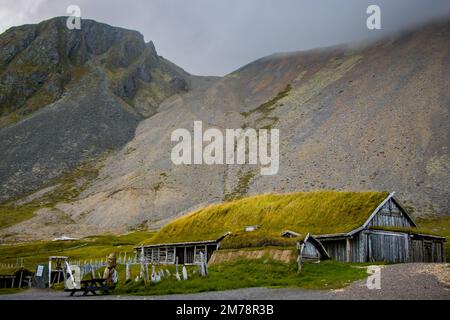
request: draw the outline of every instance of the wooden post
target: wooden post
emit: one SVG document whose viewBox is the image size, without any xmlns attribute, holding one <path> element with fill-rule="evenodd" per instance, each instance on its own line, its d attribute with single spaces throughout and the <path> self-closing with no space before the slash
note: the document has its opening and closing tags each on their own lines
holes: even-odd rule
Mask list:
<svg viewBox="0 0 450 320">
<path fill-rule="evenodd" d="M 144 248 L 142 245 L 141 249 L 140 264 L 141 264 L 140 277 L 145 279 L 143 280 L 146 281 L 145 269 L 144 262 Z"/>
<path fill-rule="evenodd" d="M 304 243 L 301 244 L 297 242 L 297 249 L 298 255 L 297 260 L 298 268 L 298 272 L 301 272 L 302 266 L 302 255 L 303 251 Z"/>
<path fill-rule="evenodd" d="M 179 281 L 181 280 L 178 269 L 178 256 L 176 256 L 175 261 L 176 273 L 175 275 L 177 280 Z"/>
<path fill-rule="evenodd" d="M 23 267 L 20 274 L 19 286 L 17 287 L 21 288 L 22 284 L 23 272 Z"/>
<path fill-rule="evenodd" d="M 157 262 L 159 265 L 160 257 L 160 247 L 158 247 L 157 252 L 158 252 L 157 257 Z"/>
<path fill-rule="evenodd" d="M 193 260 L 193 264 L 195 264 L 196 260 L 196 247 L 194 244 L 194 253 Z"/>
<path fill-rule="evenodd" d="M 346 262 L 351 262 L 351 253 L 350 238 L 346 238 Z"/>
<path fill-rule="evenodd" d="M 126 263 L 126 281 L 130 280 L 131 278 L 130 267 L 129 263 Z"/>
<path fill-rule="evenodd" d="M 94 266 L 95 265 L 91 264 L 91 278 L 94 279 L 95 277 L 95 273 Z"/>
<path fill-rule="evenodd" d="M 49 274 L 49 288 L 50 288 L 52 284 L 51 283 L 51 264 L 52 266 L 51 258 L 49 258 L 49 272 L 48 270 Z"/>
<path fill-rule="evenodd" d="M 410 238 L 408 234 L 405 234 L 404 238 L 405 240 L 405 252 L 406 250 L 405 257 L 405 262 L 410 262 L 412 260 L 411 257 L 411 247 Z"/>
<path fill-rule="evenodd" d="M 361 232 L 359 238 L 359 261 L 357 262 L 364 262 L 365 256 L 365 250 L 367 241 L 367 237 L 365 233 L 363 232 Z"/>
<path fill-rule="evenodd" d="M 446 259 L 444 249 L 445 251 L 444 247 L 444 244 L 445 243 L 441 242 L 441 262 L 446 263 Z"/>
<path fill-rule="evenodd" d="M 167 264 L 168 258 L 168 247 L 166 247 L 165 263 L 166 264 Z"/>
</svg>

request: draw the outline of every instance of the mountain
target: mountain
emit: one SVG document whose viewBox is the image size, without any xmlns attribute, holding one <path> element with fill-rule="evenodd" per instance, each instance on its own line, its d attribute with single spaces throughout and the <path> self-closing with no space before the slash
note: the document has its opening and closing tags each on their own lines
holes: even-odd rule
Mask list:
<svg viewBox="0 0 450 320">
<path fill-rule="evenodd" d="M 203 205 L 260 193 L 302 191 L 321 189 L 394 191 L 415 216 L 431 213 L 450 214 L 449 138 L 450 126 L 450 21 L 438 22 L 363 47 L 343 46 L 272 55 L 255 61 L 224 77 L 203 77 L 190 75 L 157 55 L 151 44 L 145 44 L 138 33 L 91 22 L 91 28 L 114 30 L 113 35 L 99 36 L 87 29 L 81 31 L 83 41 L 62 28 L 60 18 L 34 26 L 25 26 L 9 30 L 0 36 L 3 68 L 0 76 L 2 87 L 17 69 L 17 64 L 28 56 L 41 56 L 38 52 L 26 54 L 28 49 L 17 49 L 16 57 L 8 60 L 5 47 L 18 37 L 10 34 L 30 28 L 46 39 L 56 32 L 54 39 L 66 39 L 47 48 L 58 52 L 65 43 L 64 59 L 48 71 L 49 78 L 23 104 L 13 103 L 21 115 L 30 110 L 30 114 L 0 129 L 1 166 L 0 171 L 1 195 L 8 205 L 17 207 L 40 203 L 32 218 L 3 228 L 0 234 L 4 239 L 20 240 L 69 234 L 76 236 L 107 232 L 122 232 L 136 228 L 160 228 L 174 218 Z M 170 158 L 172 146 L 171 132 L 179 127 L 192 130 L 193 120 L 202 120 L 204 128 L 276 128 L 280 130 L 280 168 L 277 175 L 261 176 L 258 167 L 250 165 L 173 165 Z M 98 168 L 91 178 L 72 176 L 70 187 L 77 188 L 80 179 L 87 182 L 69 197 L 51 197 L 68 181 L 57 177 L 93 158 Z M 33 98 L 43 101 L 39 93 L 57 78 L 59 67 L 72 76 L 62 87 L 64 92 L 48 105 L 42 103 L 37 111 L 30 107 Z M 42 48 L 37 38 L 25 45 L 26 40 L 18 41 L 13 48 Z M 90 70 L 77 82 L 76 62 L 81 61 Z M 7 92 L 2 91 L 0 101 L 22 101 Z M 17 110 L 2 103 L 4 118 Z M 25 71 L 24 76 L 30 82 L 34 71 Z"/>
<path fill-rule="evenodd" d="M 142 35 L 137 32 L 113 27 L 90 20 L 83 20 L 83 29 L 70 31 L 66 27 L 66 18 L 59 17 L 38 24 L 11 28 L 0 36 L 0 151 L 1 155 L 0 172 L 0 200 L 35 190 L 67 170 L 73 169 L 87 159 L 94 157 L 108 150 L 118 149 L 132 139 L 139 121 L 153 114 L 158 104 L 168 96 L 187 89 L 187 83 L 184 78 L 187 74 L 164 59 L 158 56 L 152 43 L 145 43 Z"/>
</svg>

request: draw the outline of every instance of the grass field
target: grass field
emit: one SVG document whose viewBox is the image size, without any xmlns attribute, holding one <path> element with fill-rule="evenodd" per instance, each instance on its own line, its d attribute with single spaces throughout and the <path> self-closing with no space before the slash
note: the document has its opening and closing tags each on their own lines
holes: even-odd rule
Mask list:
<svg viewBox="0 0 450 320">
<path fill-rule="evenodd" d="M 164 278 L 162 282 L 146 284 L 142 281 L 136 282 L 121 283 L 114 293 L 120 294 L 143 295 L 157 295 L 183 293 L 190 293 L 226 290 L 253 287 L 296 287 L 308 289 L 332 289 L 344 287 L 352 282 L 367 277 L 366 268 L 358 265 L 341 263 L 330 261 L 325 261 L 318 263 L 305 263 L 302 270 L 299 274 L 295 263 L 288 264 L 270 259 L 243 259 L 211 266 L 207 277 L 201 277 L 198 273 L 192 274 L 196 267 L 189 267 L 190 278 L 185 281 L 177 281 L 173 275 L 174 269 L 170 267 L 172 276 Z"/>
<path fill-rule="evenodd" d="M 207 277 L 200 277 L 196 266 L 188 266 L 189 279 L 185 281 L 177 281 L 175 277 L 175 266 L 157 266 L 157 272 L 161 269 L 170 270 L 171 276 L 165 276 L 160 283 L 146 283 L 142 280 L 133 281 L 140 273 L 140 265 L 131 265 L 131 281 L 125 282 L 125 266 L 118 264 L 119 282 L 115 294 L 150 295 L 156 295 L 180 293 L 190 293 L 233 289 L 251 287 L 298 287 L 310 289 L 328 289 L 344 287 L 353 281 L 363 278 L 367 275 L 365 269 L 356 264 L 347 264 L 330 261 L 325 261 L 318 263 L 305 263 L 301 273 L 297 273 L 297 266 L 295 262 L 289 264 L 273 260 L 268 256 L 262 259 L 242 259 L 211 266 Z M 135 232 L 126 235 L 118 236 L 109 235 L 97 237 L 92 237 L 74 241 L 54 242 L 46 242 L 42 241 L 19 245 L 8 245 L 0 246 L 0 263 L 15 263 L 19 257 L 24 258 L 25 266 L 34 272 L 36 263 L 47 263 L 49 255 L 64 255 L 73 260 L 85 260 L 103 258 L 111 252 L 127 252 L 131 255 L 134 246 L 151 235 L 149 232 Z M 0 294 L 20 292 L 15 289 L 3 289 Z M 0 273 L 12 273 L 14 269 L 2 269 Z M 55 289 L 63 289 L 63 284 L 55 285 Z M 96 271 L 101 275 L 104 268 Z"/>
<path fill-rule="evenodd" d="M 139 243 L 153 235 L 153 232 L 142 231 L 138 231 L 123 235 L 106 235 L 83 238 L 79 240 L 65 241 L 38 241 L 21 244 L 0 246 L 0 264 L 15 264 L 19 259 L 23 258 L 25 267 L 34 272 L 36 264 L 40 263 L 47 262 L 50 255 L 60 255 L 67 256 L 72 260 L 79 260 L 81 261 L 93 259 L 105 259 L 109 253 L 114 252 L 117 254 L 121 253 L 134 254 L 133 249 Z M 0 273 L 8 273 L 12 270 L 0 270 Z"/>
<path fill-rule="evenodd" d="M 28 289 L 22 288 L 0 288 L 0 295 L 7 294 L 13 294 L 25 291 L 26 290 Z"/>
</svg>

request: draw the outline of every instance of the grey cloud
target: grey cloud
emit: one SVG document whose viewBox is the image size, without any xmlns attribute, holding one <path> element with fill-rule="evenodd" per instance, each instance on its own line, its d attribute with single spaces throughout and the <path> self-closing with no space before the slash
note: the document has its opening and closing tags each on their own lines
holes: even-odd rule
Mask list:
<svg viewBox="0 0 450 320">
<path fill-rule="evenodd" d="M 381 36 L 421 24 L 431 19 L 449 17 L 450 13 L 450 1 L 446 0 L 347 0 L 343 1 L 333 0 L 312 1 L 304 0 L 152 0 L 107 1 L 69 0 L 58 1 L 54 0 L 0 0 L 0 30 L 15 25 L 26 23 L 35 23 L 52 17 L 66 14 L 66 9 L 69 4 L 78 4 L 81 8 L 83 18 L 93 19 L 113 25 L 137 30 L 144 34 L 146 41 L 153 40 L 159 53 L 194 74 L 211 75 L 223 75 L 251 61 L 274 52 L 293 51 L 353 42 L 373 40 Z M 382 30 L 369 31 L 366 27 L 366 7 L 371 4 L 377 4 L 381 7 Z"/>
</svg>

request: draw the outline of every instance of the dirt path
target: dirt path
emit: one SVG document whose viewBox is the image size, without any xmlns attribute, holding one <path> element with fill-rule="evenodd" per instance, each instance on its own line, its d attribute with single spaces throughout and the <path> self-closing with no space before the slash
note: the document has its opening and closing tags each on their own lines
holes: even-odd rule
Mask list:
<svg viewBox="0 0 450 320">
<path fill-rule="evenodd" d="M 209 292 L 193 294 L 184 294 L 157 296 L 121 296 L 117 295 L 105 296 L 94 296 L 83 297 L 77 295 L 76 299 L 148 300 L 164 300 L 171 299 L 188 300 L 192 299 L 205 300 L 247 300 L 251 299 L 262 300 L 268 299 L 297 300 L 326 299 L 385 299 L 389 300 L 398 299 L 441 299 L 450 300 L 450 268 L 448 264 L 415 264 L 403 264 L 384 266 L 381 270 L 381 289 L 369 290 L 366 285 L 366 280 L 357 281 L 344 289 L 327 291 L 319 290 L 309 290 L 294 288 L 271 289 L 267 288 L 248 288 L 215 292 Z M 0 295 L 0 300 L 11 300 L 24 299 L 41 300 L 66 299 L 73 300 L 74 298 L 63 292 L 54 290 L 45 290 L 31 289 L 17 294 L 5 295 Z"/>
<path fill-rule="evenodd" d="M 388 265 L 381 268 L 381 289 L 377 290 L 368 290 L 365 280 L 355 282 L 345 289 L 334 291 L 339 299 L 383 299 L 388 300 L 411 299 L 441 299 L 450 300 L 450 266 L 447 264 L 431 264 L 411 263 L 407 264 Z"/>
</svg>

